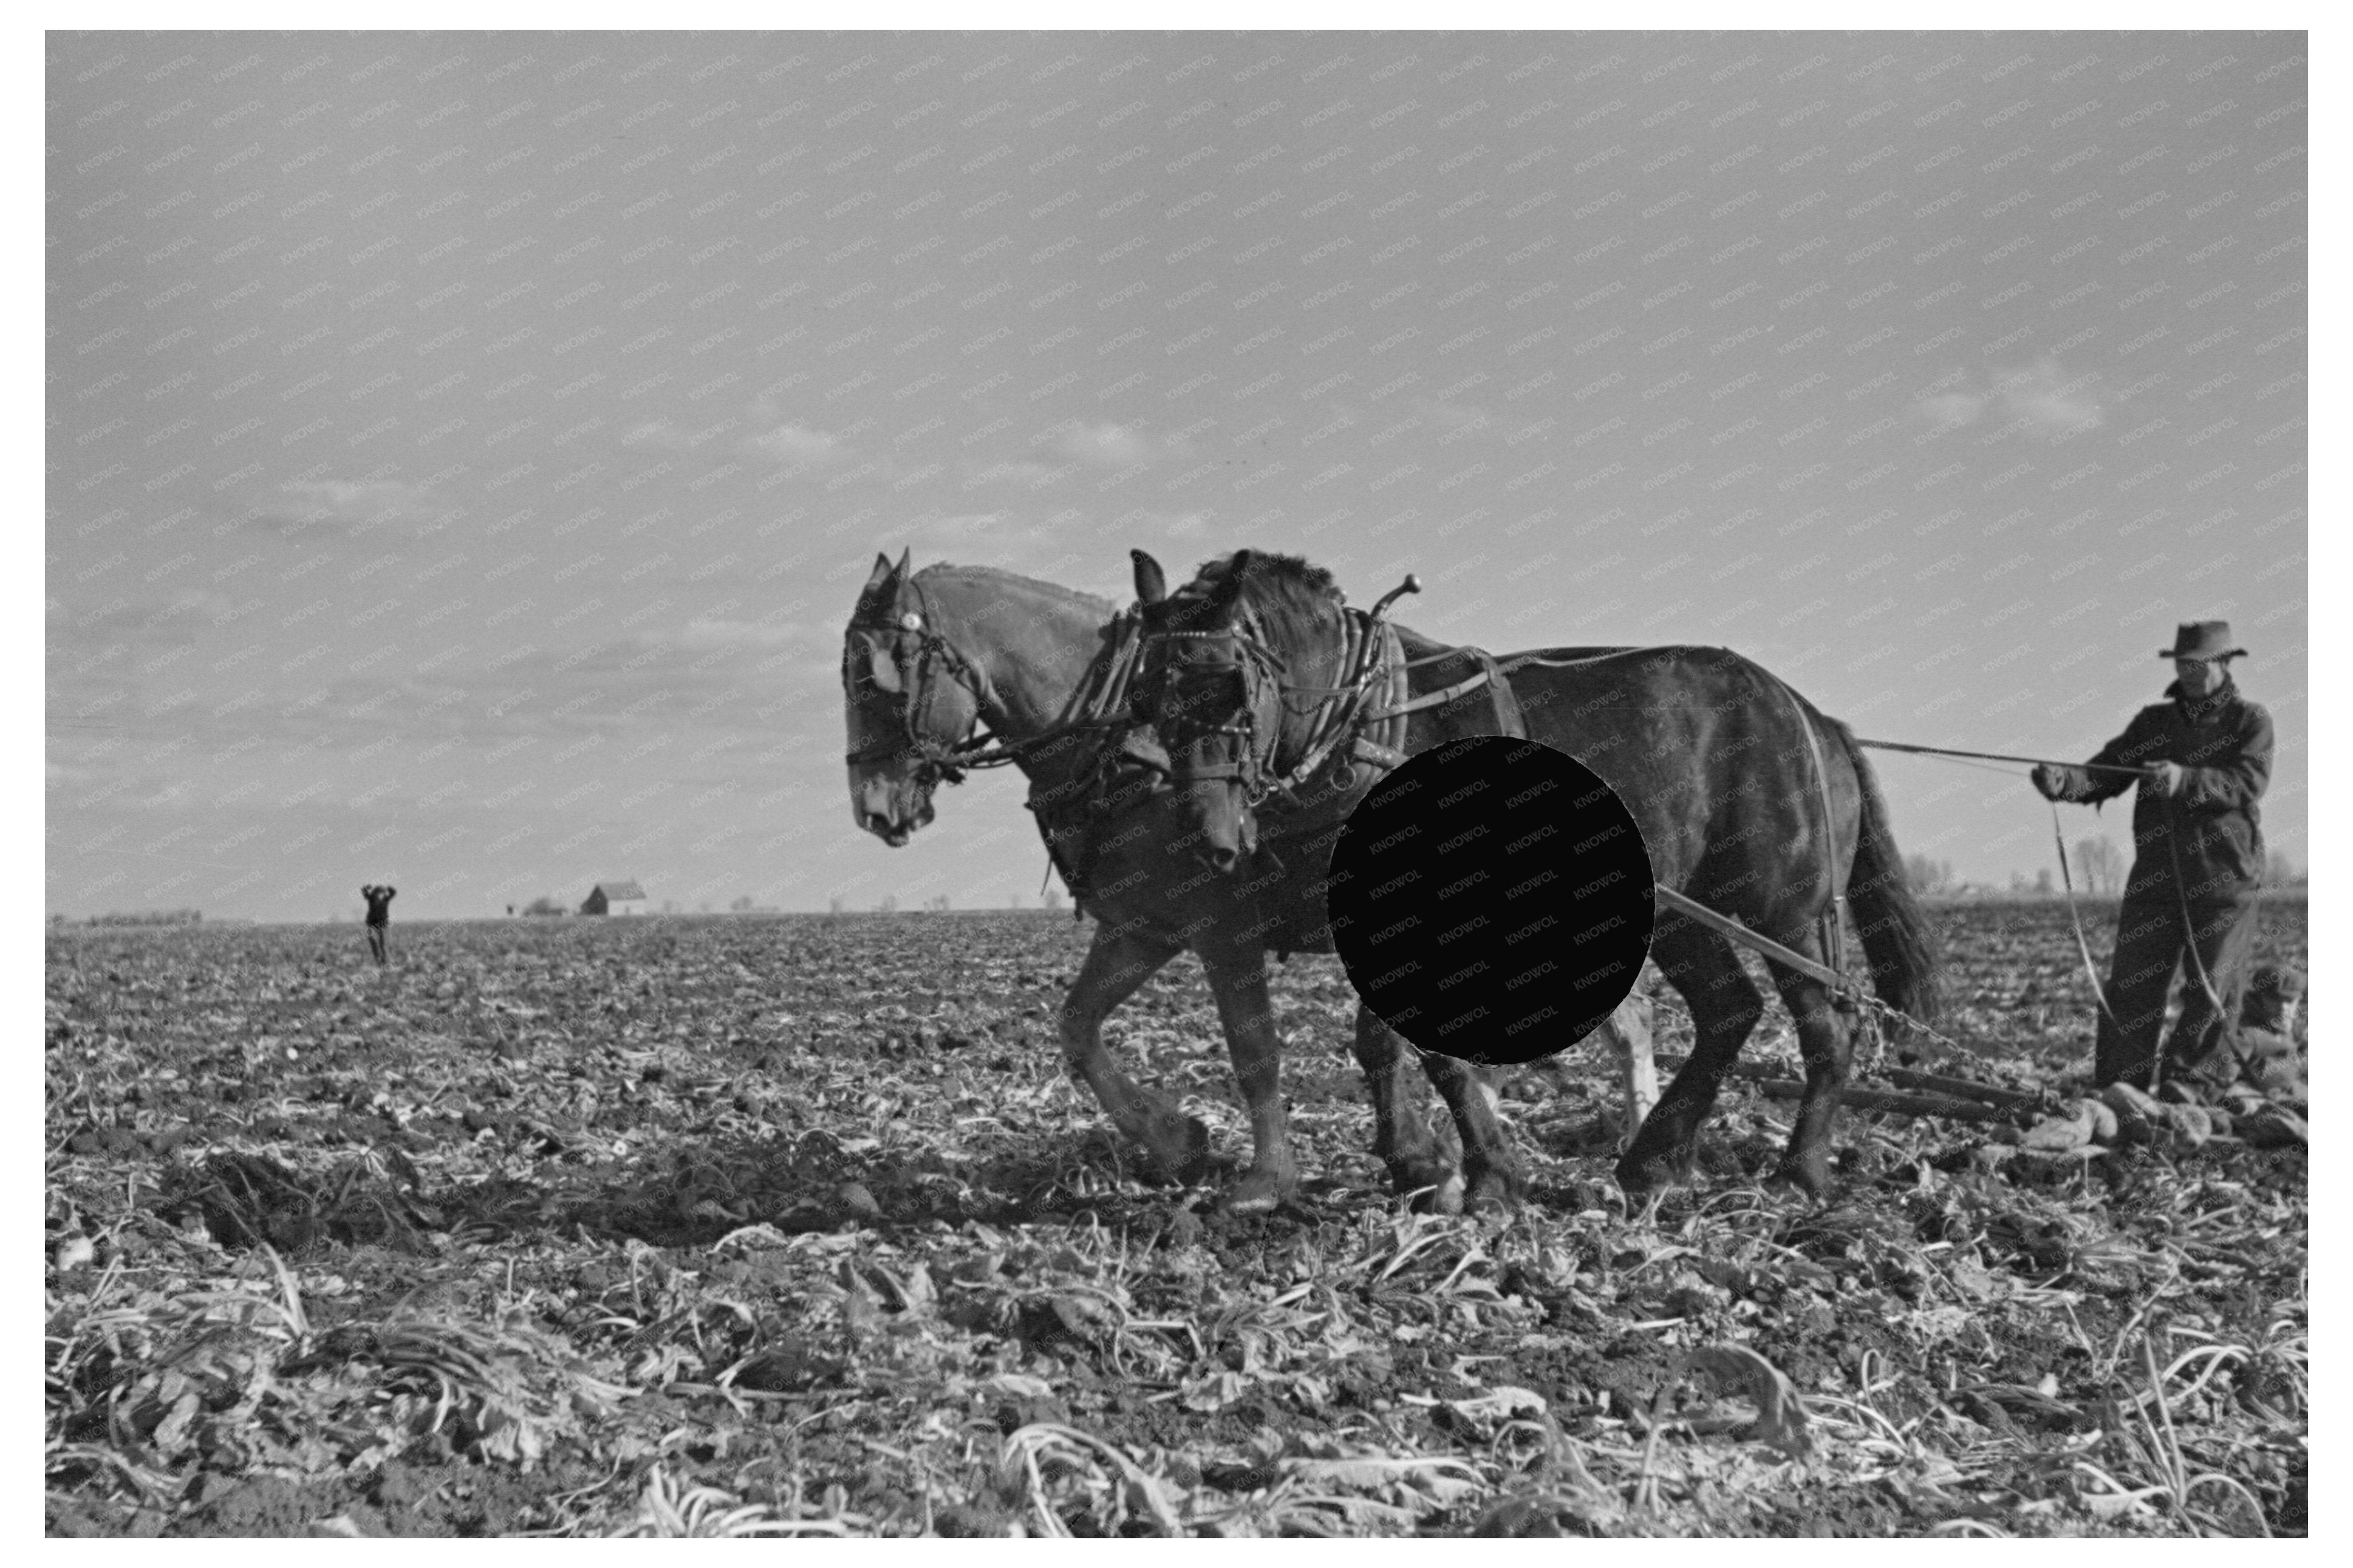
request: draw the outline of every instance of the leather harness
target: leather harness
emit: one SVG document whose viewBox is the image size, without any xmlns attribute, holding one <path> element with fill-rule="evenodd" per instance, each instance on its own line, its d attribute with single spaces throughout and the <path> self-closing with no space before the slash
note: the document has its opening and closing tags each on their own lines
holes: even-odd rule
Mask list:
<svg viewBox="0 0 2353 1568">
<path fill-rule="evenodd" d="M 1360 787 L 1359 763 L 1377 778 L 1402 765 L 1411 714 L 1455 703 L 1482 688 L 1489 691 L 1498 734 L 1524 739 L 1525 723 L 1507 677 L 1494 657 L 1473 646 L 1452 647 L 1416 658 L 1408 658 L 1384 603 L 1370 612 L 1345 606 L 1340 618 L 1339 681 L 1326 688 L 1285 682 L 1283 662 L 1266 639 L 1256 614 L 1245 602 L 1236 623 L 1220 628 L 1147 633 L 1145 644 L 1225 644 L 1175 666 L 1159 665 L 1141 694 L 1157 714 L 1172 668 L 1198 674 L 1240 675 L 1244 700 L 1215 726 L 1186 734 L 1171 755 L 1170 778 L 1176 784 L 1225 780 L 1242 789 L 1246 804 L 1255 809 L 1271 795 L 1300 805 L 1296 791 L 1330 762 L 1330 784 L 1342 794 Z M 1261 743 L 1256 720 L 1271 683 L 1283 710 L 1296 713 L 1295 700 L 1309 698 L 1315 703 L 1298 760 L 1287 768 L 1277 768 L 1275 736 Z M 1412 694 L 1411 671 L 1460 657 L 1477 662 L 1476 673 L 1437 690 Z M 1186 739 L 1227 736 L 1233 754 L 1225 762 L 1199 763 L 1182 756 Z"/>
</svg>

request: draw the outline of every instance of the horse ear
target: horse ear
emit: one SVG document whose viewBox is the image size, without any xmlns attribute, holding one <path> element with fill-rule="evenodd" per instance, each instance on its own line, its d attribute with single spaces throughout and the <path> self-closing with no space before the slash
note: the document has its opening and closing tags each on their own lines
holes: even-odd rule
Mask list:
<svg viewBox="0 0 2353 1568">
<path fill-rule="evenodd" d="M 896 576 L 902 581 L 910 574 L 912 553 L 912 546 L 902 549 L 902 554 L 895 570 Z"/>
<path fill-rule="evenodd" d="M 1218 580 L 1209 596 L 1209 606 L 1212 612 L 1221 616 L 1230 609 L 1239 597 L 1244 584 L 1245 574 L 1252 560 L 1252 552 L 1246 548 L 1235 552 L 1229 560 L 1226 569 Z"/>
<path fill-rule="evenodd" d="M 1145 605 L 1158 604 L 1166 598 L 1166 588 L 1165 572 L 1158 563 L 1144 550 L 1131 549 L 1131 555 L 1134 567 L 1135 591 L 1139 601 Z"/>
<path fill-rule="evenodd" d="M 861 594 L 871 595 L 890 582 L 893 574 L 891 563 L 885 554 L 878 552 L 874 567 Z"/>
</svg>

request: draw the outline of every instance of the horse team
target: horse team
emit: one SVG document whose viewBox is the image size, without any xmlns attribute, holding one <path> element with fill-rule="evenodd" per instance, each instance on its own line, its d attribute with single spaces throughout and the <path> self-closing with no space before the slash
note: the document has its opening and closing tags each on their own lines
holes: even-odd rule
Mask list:
<svg viewBox="0 0 2353 1568">
<path fill-rule="evenodd" d="M 1879 1001 L 1923 1024 L 1936 1016 L 1937 957 L 1932 931 L 1905 883 L 1883 801 L 1852 732 L 1755 663 L 1725 648 L 1548 647 L 1503 655 L 1439 643 L 1391 620 L 1351 607 L 1328 573 L 1295 557 L 1244 551 L 1212 561 L 1173 594 L 1157 562 L 1134 552 L 1134 606 L 988 568 L 877 562 L 846 628 L 843 669 L 850 793 L 857 824 L 897 847 L 933 819 L 935 789 L 976 766 L 1018 766 L 1052 861 L 1096 930 L 1060 1018 L 1065 1062 L 1164 1176 L 1192 1184 L 1208 1170 L 1208 1131 L 1164 1092 L 1124 1077 L 1101 1040 L 1103 1019 L 1156 970 L 1188 948 L 1203 962 L 1250 1121 L 1254 1156 L 1225 1200 L 1243 1213 L 1277 1208 L 1296 1188 L 1265 955 L 1334 951 L 1325 892 L 1333 846 L 1348 813 L 1387 770 L 1419 752 L 1478 734 L 1524 734 L 1575 756 L 1611 786 L 1642 829 L 1655 882 L 1831 971 L 1843 972 L 1845 903 Z M 1522 1186 L 1492 1070 L 1411 1047 L 1360 1003 L 1353 1039 L 1376 1114 L 1376 1149 L 1396 1189 L 1443 1212 L 1510 1205 Z M 1722 1080 L 1763 1014 L 1763 999 L 1725 934 L 1661 906 L 1650 955 L 1694 1018 L 1694 1048 L 1618 1162 L 1620 1185 L 1640 1195 L 1685 1175 Z M 1852 996 L 1768 954 L 1767 969 L 1797 1026 L 1807 1083 L 1779 1174 L 1812 1195 L 1828 1192 L 1830 1136 L 1859 1017 Z M 1455 1137 L 1431 1131 L 1426 1087 L 1442 1097 Z"/>
</svg>

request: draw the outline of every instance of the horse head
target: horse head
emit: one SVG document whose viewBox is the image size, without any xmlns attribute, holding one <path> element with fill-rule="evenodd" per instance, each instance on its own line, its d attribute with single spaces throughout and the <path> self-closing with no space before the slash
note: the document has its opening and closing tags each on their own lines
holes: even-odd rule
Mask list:
<svg viewBox="0 0 2353 1568">
<path fill-rule="evenodd" d="M 1342 597 L 1328 575 L 1293 558 L 1244 551 L 1206 564 L 1194 581 L 1170 595 L 1158 563 L 1144 552 L 1133 552 L 1137 595 L 1144 617 L 1145 654 L 1136 689 L 1135 718 L 1153 726 L 1170 752 L 1172 779 L 1184 793 L 1206 847 L 1201 858 L 1217 869 L 1232 869 L 1258 849 L 1257 805 L 1282 785 L 1282 772 L 1301 752 L 1316 704 L 1303 709 L 1285 700 L 1289 672 L 1327 680 L 1337 648 Z"/>
<path fill-rule="evenodd" d="M 847 763 L 854 821 L 895 847 L 935 818 L 932 797 L 940 781 L 962 782 L 956 755 L 970 742 L 982 712 L 968 662 L 934 626 L 933 608 L 909 570 L 910 551 L 895 565 L 880 553 L 846 627 L 842 670 L 848 739 Z"/>
</svg>

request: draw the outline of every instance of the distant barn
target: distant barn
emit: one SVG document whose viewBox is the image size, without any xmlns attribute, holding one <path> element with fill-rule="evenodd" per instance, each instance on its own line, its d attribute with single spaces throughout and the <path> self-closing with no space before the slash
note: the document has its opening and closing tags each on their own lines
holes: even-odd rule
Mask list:
<svg viewBox="0 0 2353 1568">
<path fill-rule="evenodd" d="M 593 888 L 580 907 L 581 915 L 641 915 L 647 912 L 649 900 L 640 886 L 633 879 L 601 882 Z"/>
</svg>

